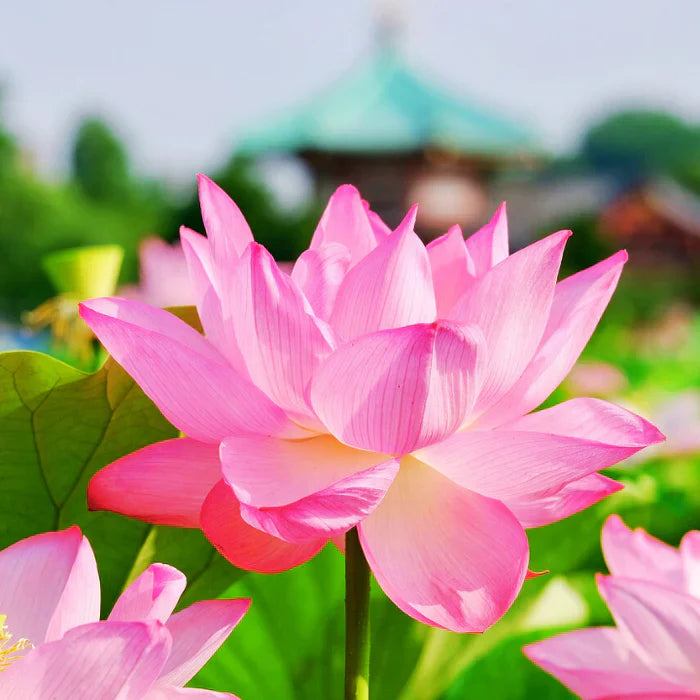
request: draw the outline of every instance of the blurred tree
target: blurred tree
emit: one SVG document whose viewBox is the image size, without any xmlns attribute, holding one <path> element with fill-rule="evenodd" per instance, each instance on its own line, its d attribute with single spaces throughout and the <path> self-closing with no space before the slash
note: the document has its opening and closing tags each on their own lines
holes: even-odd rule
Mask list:
<svg viewBox="0 0 700 700">
<path fill-rule="evenodd" d="M 613 173 L 629 179 L 637 180 L 660 175 L 671 176 L 696 192 L 700 192 L 700 125 L 688 123 L 676 116 L 658 111 L 625 111 L 610 116 L 592 127 L 584 137 L 580 154 L 583 161 L 596 169 Z"/>
<path fill-rule="evenodd" d="M 102 119 L 87 117 L 79 125 L 76 135 L 71 157 L 72 179 L 89 199 L 99 202 L 115 203 L 127 199 L 130 193 L 130 170 L 126 150 L 111 128 Z"/>
<path fill-rule="evenodd" d="M 17 150 L 15 142 L 11 135 L 5 131 L 0 126 L 0 176 L 10 171 L 17 161 Z"/>
<path fill-rule="evenodd" d="M 172 207 L 166 187 L 157 181 L 135 179 L 131 176 L 125 149 L 107 126 L 98 120 L 86 119 L 77 131 L 72 163 L 72 178 L 69 183 L 47 183 L 22 163 L 12 137 L 0 129 L 0 258 L 4 262 L 0 279 L 0 316 L 16 320 L 22 312 L 33 309 L 53 294 L 49 281 L 42 270 L 40 261 L 47 253 L 77 246 L 118 244 L 125 252 L 121 281 L 134 281 L 137 276 L 137 252 L 140 239 L 162 229 Z"/>
<path fill-rule="evenodd" d="M 15 140 L 10 133 L 5 130 L 0 123 L 0 177 L 11 171 L 18 161 L 18 150 Z M 0 86 L 0 117 L 1 115 L 3 94 L 2 93 L 2 86 Z"/>
<path fill-rule="evenodd" d="M 571 274 L 595 264 L 606 257 L 612 254 L 615 250 L 610 241 L 601 236 L 598 223 L 598 216 L 593 213 L 584 213 L 554 221 L 547 225 L 547 229 L 552 231 L 570 229 L 574 234 L 567 242 L 562 263 L 563 274 Z"/>
</svg>

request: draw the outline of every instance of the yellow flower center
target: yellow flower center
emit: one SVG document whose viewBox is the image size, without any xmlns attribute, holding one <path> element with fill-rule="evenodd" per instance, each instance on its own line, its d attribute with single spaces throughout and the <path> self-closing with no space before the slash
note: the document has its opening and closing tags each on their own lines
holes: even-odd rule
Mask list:
<svg viewBox="0 0 700 700">
<path fill-rule="evenodd" d="M 21 638 L 12 644 L 12 635 L 5 624 L 6 616 L 0 614 L 0 673 L 8 668 L 12 662 L 21 657 L 21 652 L 26 649 L 32 647 L 31 643 L 27 639 Z"/>
</svg>

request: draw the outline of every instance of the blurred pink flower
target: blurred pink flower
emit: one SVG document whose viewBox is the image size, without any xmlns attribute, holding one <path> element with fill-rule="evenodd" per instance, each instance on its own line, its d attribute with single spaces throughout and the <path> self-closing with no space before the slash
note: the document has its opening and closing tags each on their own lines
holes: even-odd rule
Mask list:
<svg viewBox="0 0 700 700">
<path fill-rule="evenodd" d="M 231 694 L 183 688 L 225 640 L 248 609 L 250 600 L 203 600 L 177 613 L 171 614 L 186 585 L 185 576 L 175 568 L 161 564 L 152 564 L 123 592 L 106 621 L 100 621 L 100 584 L 94 555 L 89 543 L 76 526 L 63 531 L 45 533 L 22 540 L 0 552 L 0 698 L 51 698 L 55 700 L 91 700 L 95 698 L 113 698 L 159 700 L 191 697 L 204 698 L 234 698 Z"/>
<path fill-rule="evenodd" d="M 655 421 L 667 432 L 668 438 L 663 447 L 658 453 L 668 457 L 673 457 L 700 453 L 700 391 L 692 388 L 666 398 L 656 404 L 652 410 L 652 415 Z"/>
<path fill-rule="evenodd" d="M 180 243 L 170 244 L 154 235 L 142 241 L 139 250 L 140 284 L 123 286 L 118 292 L 122 297 L 142 301 L 157 307 L 194 305 L 195 295 L 191 284 L 186 260 Z"/>
<path fill-rule="evenodd" d="M 567 633 L 524 647 L 526 655 L 577 694 L 586 699 L 608 698 L 673 699 L 700 697 L 700 532 L 692 531 L 685 535 L 678 550 L 639 530 L 631 531 L 618 516 L 612 515 L 605 524 L 602 537 L 603 551 L 611 576 L 598 576 L 598 590 L 610 609 L 617 627 L 590 628 Z"/>
<path fill-rule="evenodd" d="M 90 505 L 158 523 L 201 528 L 229 561 L 244 569 L 273 573 L 299 564 L 355 526 L 375 577 L 388 596 L 404 611 L 423 622 L 458 631 L 483 631 L 512 604 L 526 576 L 529 552 L 524 528 L 543 525 L 575 513 L 622 487 L 596 472 L 663 438 L 653 426 L 618 406 L 591 399 L 578 399 L 529 415 L 567 375 L 595 327 L 613 291 L 626 258 L 624 251 L 557 284 L 557 273 L 568 232 L 559 232 L 509 256 L 505 208 L 465 242 L 457 226 L 426 248 L 414 232 L 415 206 L 392 233 L 349 185 L 340 187 L 330 200 L 310 243 L 289 275 L 282 273 L 268 252 L 257 243 L 236 205 L 212 181 L 200 176 L 200 200 L 208 239 L 184 228 L 181 233 L 205 338 L 165 311 L 117 299 L 98 299 L 82 304 L 82 316 L 108 350 L 186 437 L 149 446 L 106 467 L 90 482 Z"/>
<path fill-rule="evenodd" d="M 606 362 L 594 362 L 588 361 L 577 363 L 574 367 L 567 378 L 565 384 L 568 391 L 572 394 L 577 395 L 583 393 L 603 398 L 609 398 L 618 395 L 626 389 L 628 385 L 627 379 L 620 369 Z"/>
<path fill-rule="evenodd" d="M 139 259 L 140 283 L 136 285 L 124 285 L 118 291 L 120 297 L 144 302 L 160 308 L 182 306 L 191 306 L 195 304 L 196 298 L 190 278 L 186 259 L 181 243 L 170 244 L 155 235 L 142 240 L 139 250 Z M 279 268 L 287 274 L 291 274 L 294 262 L 278 262 Z"/>
</svg>

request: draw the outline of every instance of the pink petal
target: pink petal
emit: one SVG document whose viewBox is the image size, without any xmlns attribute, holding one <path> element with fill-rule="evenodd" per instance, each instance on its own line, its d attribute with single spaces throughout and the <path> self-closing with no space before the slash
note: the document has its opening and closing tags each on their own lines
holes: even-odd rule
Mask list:
<svg viewBox="0 0 700 700">
<path fill-rule="evenodd" d="M 173 639 L 172 649 L 159 678 L 158 684 L 164 686 L 183 686 L 198 672 L 225 641 L 248 610 L 251 602 L 249 599 L 201 600 L 170 617 L 166 625 Z"/>
<path fill-rule="evenodd" d="M 331 314 L 339 288 L 349 267 L 351 259 L 349 249 L 338 243 L 330 243 L 320 248 L 310 249 L 303 252 L 296 262 L 291 274 L 292 279 L 303 292 L 315 315 L 319 318 L 327 321 Z"/>
<path fill-rule="evenodd" d="M 232 365 L 240 373 L 247 377 L 247 371 L 235 337 L 234 329 L 230 319 L 225 318 L 220 296 L 222 285 L 218 277 L 211 254 L 211 247 L 208 239 L 189 229 L 181 226 L 180 235 L 183 250 L 188 268 L 190 283 L 194 292 L 194 301 L 206 337 Z"/>
<path fill-rule="evenodd" d="M 493 427 L 525 414 L 535 408 L 548 397 L 570 371 L 591 336 L 615 289 L 627 256 L 624 250 L 592 267 L 569 277 L 556 285 L 550 314 L 541 342 L 532 359 L 519 379 L 502 399 L 490 409 L 479 421 L 479 427 Z"/>
<path fill-rule="evenodd" d="M 181 688 L 170 686 L 165 686 L 161 687 L 155 687 L 150 690 L 143 700 L 239 700 L 238 696 L 228 693 L 196 688 Z"/>
<path fill-rule="evenodd" d="M 680 544 L 680 552 L 684 570 L 685 588 L 690 595 L 700 598 L 700 531 L 690 531 L 684 536 Z"/>
<path fill-rule="evenodd" d="M 623 484 L 600 474 L 594 473 L 566 484 L 558 491 L 540 496 L 534 496 L 520 501 L 508 499 L 506 503 L 524 528 L 540 527 L 563 519 L 581 511 L 598 502 L 609 495 L 617 492 L 624 488 Z"/>
<path fill-rule="evenodd" d="M 221 300 L 222 284 L 212 259 L 210 242 L 204 237 L 185 227 L 181 227 L 180 236 L 192 286 L 195 294 L 195 302 L 206 338 L 226 357 L 235 368 L 246 376 L 245 365 L 236 340 L 233 325 L 229 318 L 224 318 L 224 311 Z M 234 268 L 238 268 L 239 262 L 235 261 Z M 230 270 L 227 270 L 226 278 L 230 277 Z"/>
<path fill-rule="evenodd" d="M 208 289 L 217 283 L 215 267 L 213 262 L 210 241 L 204 236 L 182 225 L 179 230 L 181 243 L 185 257 L 191 285 L 195 295 L 196 303 L 199 303 Z"/>
<path fill-rule="evenodd" d="M 462 323 L 474 324 L 482 330 L 486 338 L 489 359 L 488 370 L 476 408 L 480 413 L 499 400 L 513 385 L 530 361 L 541 340 L 549 315 L 563 249 L 570 232 L 565 231 L 556 233 L 523 249 L 508 257 L 472 284 L 455 307 L 450 316 Z"/>
<path fill-rule="evenodd" d="M 310 395 L 314 410 L 332 434 L 344 443 L 360 448 L 390 454 L 403 454 L 440 439 L 451 433 L 460 425 L 473 403 L 478 387 L 482 339 L 478 330 L 458 327 L 443 321 L 376 332 L 342 346 L 321 365 L 311 384 Z"/>
<path fill-rule="evenodd" d="M 636 699 L 639 693 L 649 693 L 648 698 L 674 698 L 678 696 L 666 694 L 682 692 L 682 688 L 665 679 L 631 649 L 619 631 L 613 628 L 602 627 L 579 630 L 559 635 L 543 641 L 526 646 L 523 650 L 526 656 L 565 685 L 572 691 L 583 698 L 613 698 L 623 696 Z"/>
<path fill-rule="evenodd" d="M 221 444 L 220 454 L 224 478 L 231 484 L 240 500 L 255 507 L 287 505 L 326 488 L 338 481 L 389 459 L 387 455 L 347 447 L 329 435 L 320 435 L 306 440 L 281 440 L 273 438 L 228 438 Z"/>
<path fill-rule="evenodd" d="M 503 501 L 509 506 L 556 494 L 567 484 L 618 462 L 658 439 L 658 431 L 640 417 L 607 402 L 591 399 L 576 399 L 525 417 L 499 430 L 458 432 L 447 439 L 418 451 L 417 456 L 463 487 Z"/>
<path fill-rule="evenodd" d="M 186 584 L 186 577 L 178 570 L 171 566 L 157 563 L 151 565 L 144 571 L 129 585 L 116 602 L 110 614 L 108 619 L 127 622 L 132 621 L 155 619 L 163 623 L 167 621 L 184 591 Z"/>
<path fill-rule="evenodd" d="M 94 553 L 87 538 L 83 536 L 81 540 L 68 578 L 63 589 L 60 600 L 57 604 L 45 637 L 46 642 L 61 639 L 65 632 L 73 627 L 99 620 L 100 612 L 100 582 Z M 64 556 L 69 555 L 64 543 Z M 47 579 L 41 579 L 42 585 L 46 585 Z M 79 534 L 80 530 L 74 526 L 68 531 L 78 529 Z M 2 579 L 2 585 L 6 586 L 6 580 Z"/>
<path fill-rule="evenodd" d="M 437 318 L 447 318 L 450 312 L 466 289 L 467 269 L 467 253 L 461 228 L 456 225 L 449 229 L 447 233 L 429 243 L 427 249 L 430 264 L 436 302 Z"/>
<path fill-rule="evenodd" d="M 597 579 L 599 592 L 609 607 L 618 628 L 645 662 L 660 671 L 662 675 L 686 689 L 697 689 L 700 685 L 700 600 L 666 587 L 651 582 L 612 576 L 607 577 L 599 575 Z"/>
<path fill-rule="evenodd" d="M 71 627 L 98 620 L 100 611 L 100 584 L 95 559 L 89 543 L 78 527 L 74 526 L 65 531 L 43 533 L 21 540 L 0 552 L 0 611 L 7 616 L 6 623 L 13 635 L 29 639 L 35 645 L 61 638 Z"/>
<path fill-rule="evenodd" d="M 547 433 L 554 435 L 569 436 L 606 443 L 626 445 L 637 450 L 648 445 L 662 441 L 666 438 L 655 426 L 639 416 L 619 406 L 603 400 L 590 398 L 575 398 L 552 407 L 529 414 L 504 426 L 508 430 L 519 430 Z"/>
<path fill-rule="evenodd" d="M 379 242 L 392 233 L 392 229 L 388 226 L 378 214 L 371 210 L 369 203 L 365 200 L 361 200 L 364 207 L 373 230 L 377 241 Z"/>
<path fill-rule="evenodd" d="M 326 539 L 302 544 L 291 544 L 251 526 L 241 518 L 239 502 L 230 486 L 221 480 L 212 490 L 205 501 L 201 514 L 201 526 L 206 536 L 223 556 L 235 566 L 246 570 L 264 573 L 277 573 L 294 567 L 307 561 L 320 551 L 326 543 Z"/>
<path fill-rule="evenodd" d="M 664 692 L 660 694 L 657 692 L 646 692 L 630 694 L 625 693 L 621 695 L 605 698 L 605 700 L 697 700 L 698 695 L 691 690 L 679 690 L 672 692 Z"/>
<path fill-rule="evenodd" d="M 54 700 L 93 700 L 97 698 L 118 698 L 122 700 L 141 700 L 158 676 L 170 650 L 170 634 L 159 622 L 96 622 L 69 630 L 61 640 L 38 646 L 2 673 L 2 698 L 50 698 Z"/>
<path fill-rule="evenodd" d="M 684 576 L 682 559 L 678 550 L 651 536 L 640 528 L 633 530 L 627 527 L 618 515 L 611 515 L 605 522 L 602 532 L 602 548 L 608 568 L 613 575 L 628 578 L 637 578 L 683 590 Z"/>
<path fill-rule="evenodd" d="M 436 315 L 435 299 L 428 255 L 423 244 L 414 232 L 410 218 L 404 221 L 402 225 L 359 263 L 348 272 L 339 288 L 331 318 L 331 324 L 342 338 L 351 339 L 370 332 L 418 323 L 435 321 Z"/>
<path fill-rule="evenodd" d="M 246 247 L 253 239 L 252 233 L 243 215 L 233 201 L 222 189 L 206 176 L 199 174 L 198 178 L 199 195 L 202 217 L 207 235 L 210 241 L 213 257 L 217 265 L 224 269 L 232 262 L 241 256 Z"/>
<path fill-rule="evenodd" d="M 402 461 L 399 475 L 377 510 L 359 525 L 360 540 L 372 571 L 383 590 L 404 612 L 423 622 L 459 632 L 482 632 L 505 613 L 517 595 L 527 572 L 528 554 L 527 538 L 519 523 L 503 504 L 461 488 L 410 456 Z"/>
<path fill-rule="evenodd" d="M 293 431 L 285 415 L 258 389 L 229 366 L 213 345 L 188 325 L 167 312 L 133 301 L 103 298 L 80 304 L 81 315 L 116 361 L 129 373 L 170 422 L 192 438 L 205 442 L 218 442 L 228 435 L 246 433 L 278 434 Z"/>
<path fill-rule="evenodd" d="M 355 264 L 376 247 L 378 240 L 359 193 L 356 188 L 351 185 L 342 185 L 331 196 L 312 238 L 310 248 L 316 250 L 332 243 L 340 243 L 349 250 L 351 255 L 351 264 Z"/>
<path fill-rule="evenodd" d="M 466 240 L 465 244 L 467 256 L 467 268 L 470 276 L 476 278 L 482 277 L 492 268 L 507 258 L 509 253 L 508 228 L 506 204 L 505 202 L 500 205 L 489 223 L 484 226 Z"/>
<path fill-rule="evenodd" d="M 317 423 L 306 399 L 306 389 L 316 367 L 333 349 L 332 343 L 311 311 L 302 293 L 290 277 L 280 271 L 271 255 L 260 245 L 252 244 L 242 259 L 241 276 L 235 286 L 237 293 L 233 319 L 237 340 L 253 382 L 280 406 L 305 423 Z"/>
<path fill-rule="evenodd" d="M 348 476 L 319 491 L 290 504 L 278 507 L 253 507 L 241 502 L 241 516 L 250 525 L 289 542 L 300 543 L 333 537 L 346 532 L 375 510 L 389 488 L 399 469 L 399 460 L 393 459 Z"/>
<path fill-rule="evenodd" d="M 189 438 L 178 438 L 149 445 L 117 460 L 98 472 L 89 482 L 87 497 L 90 510 L 107 510 L 156 524 L 195 528 L 199 528 L 199 514 L 206 495 L 222 476 L 217 445 L 198 442 Z"/>
<path fill-rule="evenodd" d="M 85 301 L 80 306 L 81 314 L 88 325 L 93 321 L 101 327 L 111 323 L 117 327 L 121 325 L 132 325 L 177 341 L 191 351 L 213 361 L 221 361 L 222 357 L 215 347 L 198 332 L 176 316 L 163 309 L 159 309 L 142 302 L 114 297 L 104 297 Z"/>
<path fill-rule="evenodd" d="M 223 442 L 221 450 L 224 477 L 241 501 L 241 516 L 250 525 L 289 542 L 302 542 L 330 537 L 347 531 L 374 509 L 386 492 L 398 468 L 398 462 L 380 454 L 348 448 L 327 434 L 309 439 L 290 441 L 271 438 L 231 438 Z"/>
</svg>

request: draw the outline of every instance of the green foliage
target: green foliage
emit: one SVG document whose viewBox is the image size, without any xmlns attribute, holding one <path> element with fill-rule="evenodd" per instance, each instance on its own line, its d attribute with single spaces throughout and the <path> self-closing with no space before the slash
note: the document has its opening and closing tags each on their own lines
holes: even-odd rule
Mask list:
<svg viewBox="0 0 700 700">
<path fill-rule="evenodd" d="M 586 161 L 597 169 L 616 172 L 629 177 L 640 178 L 657 175 L 669 175 L 700 193 L 700 126 L 690 124 L 671 114 L 653 111 L 628 111 L 612 115 L 590 129 L 584 138 L 580 153 Z"/>
<path fill-rule="evenodd" d="M 254 601 L 250 611 L 233 636 L 193 681 L 193 685 L 222 690 L 232 690 L 242 697 L 273 697 L 280 700 L 328 699 L 340 697 L 343 685 L 344 663 L 344 557 L 330 544 L 313 560 L 294 570 L 275 575 L 249 574 L 226 590 L 225 597 L 250 596 Z M 407 682 L 430 629 L 415 622 L 395 607 L 377 586 L 373 585 L 371 606 L 372 698 L 398 698 Z"/>
<path fill-rule="evenodd" d="M 174 203 L 165 186 L 157 181 L 145 181 L 131 175 L 126 151 L 107 125 L 96 119 L 86 119 L 78 130 L 72 158 L 72 178 L 67 184 L 51 184 L 20 167 L 13 141 L 0 130 L 0 257 L 3 261 L 3 274 L 0 278 L 0 315 L 15 321 L 23 311 L 30 311 L 55 293 L 41 269 L 40 261 L 47 253 L 87 245 L 119 245 L 125 252 L 121 282 L 134 281 L 137 277 L 139 243 L 144 236 L 155 233 L 173 240 L 182 224 L 203 231 L 194 181 L 186 204 Z M 249 161 L 233 157 L 214 177 L 235 199 L 246 216 L 259 242 L 267 246 L 278 260 L 294 260 L 309 242 L 319 214 L 319 207 L 314 203 L 303 211 L 291 214 L 281 211 L 270 194 L 257 178 Z"/>
<path fill-rule="evenodd" d="M 568 275 L 591 266 L 615 252 L 608 241 L 600 233 L 597 216 L 589 214 L 580 214 L 574 217 L 567 217 L 562 220 L 551 222 L 545 229 L 553 231 L 570 229 L 574 233 L 567 242 L 562 263 L 562 276 Z"/>
<path fill-rule="evenodd" d="M 174 437 L 176 432 L 122 369 L 110 360 L 95 374 L 85 374 L 48 356 L 30 352 L 0 353 L 0 483 L 0 549 L 29 535 L 79 524 L 92 544 L 100 569 L 104 609 L 109 609 L 127 581 L 153 561 L 163 561 L 181 568 L 195 584 L 195 590 L 201 597 L 216 596 L 240 574 L 221 560 L 199 531 L 155 527 L 106 512 L 88 513 L 85 494 L 89 479 L 100 468 L 117 458 L 150 443 Z"/>
<path fill-rule="evenodd" d="M 0 178 L 5 177 L 16 166 L 17 160 L 17 150 L 15 142 L 11 135 L 0 128 Z"/>
<path fill-rule="evenodd" d="M 163 185 L 134 178 L 130 173 L 125 149 L 105 124 L 89 118 L 78 130 L 73 156 L 73 179 L 66 183 L 55 184 L 44 181 L 21 165 L 13 140 L 0 129 L 0 258 L 3 262 L 3 273 L 0 277 L 0 316 L 15 320 L 24 311 L 30 311 L 55 293 L 41 268 L 41 259 L 48 253 L 78 246 L 116 244 L 125 250 L 121 281 L 134 281 L 137 276 L 137 253 L 139 243 L 144 236 L 162 230 L 170 203 Z"/>
<path fill-rule="evenodd" d="M 129 198 L 131 185 L 128 158 L 125 148 L 109 126 L 98 118 L 90 117 L 83 120 L 77 131 L 71 159 L 71 171 L 72 179 L 88 199 L 99 202 L 120 203 Z"/>
<path fill-rule="evenodd" d="M 462 700 L 466 698 L 484 698 L 491 697 L 500 700 L 565 700 L 576 697 L 563 686 L 557 683 L 542 670 L 533 664 L 522 660 L 522 646 L 539 640 L 561 631 L 554 629 L 549 631 L 517 635 L 506 639 L 462 673 L 444 695 L 442 700 Z M 507 685 L 503 680 L 507 676 Z"/>
<path fill-rule="evenodd" d="M 343 609 L 343 561 L 339 552 L 328 546 L 323 552 L 307 564 L 290 571 L 273 575 L 249 574 L 226 590 L 225 597 L 251 597 L 254 602 L 249 613 L 213 661 L 199 673 L 192 685 L 231 690 L 242 697 L 274 698 L 281 700 L 296 698 L 332 698 L 342 689 Z"/>
<path fill-rule="evenodd" d="M 73 187 L 56 187 L 42 182 L 27 173 L 19 172 L 15 177 L 0 178 L 0 257 L 3 261 L 3 273 L 0 277 L 0 313 L 17 317 L 20 312 L 34 308 L 55 293 L 42 270 L 40 260 L 49 252 L 85 245 L 119 244 L 125 251 L 123 279 L 136 279 L 138 244 L 143 235 L 157 227 L 161 214 L 157 205 L 112 208 L 89 201 Z"/>
<path fill-rule="evenodd" d="M 696 306 L 700 305 L 700 276 L 673 267 L 663 266 L 653 269 L 635 267 L 633 263 L 627 263 L 603 321 L 603 326 L 612 325 L 618 328 L 624 326 L 631 327 L 638 323 L 658 318 L 674 303 L 681 301 Z M 593 265 L 612 254 L 620 247 L 611 245 L 612 241 L 601 234 L 598 217 L 592 214 L 583 214 L 554 221 L 546 226 L 547 230 L 571 229 L 574 234 L 567 242 L 562 263 L 561 278 Z"/>
</svg>

